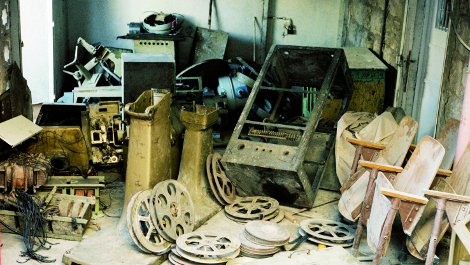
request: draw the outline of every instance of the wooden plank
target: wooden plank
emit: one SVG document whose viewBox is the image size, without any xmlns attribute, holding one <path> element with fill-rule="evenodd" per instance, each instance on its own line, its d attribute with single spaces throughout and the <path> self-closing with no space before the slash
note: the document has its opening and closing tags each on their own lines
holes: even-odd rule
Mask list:
<svg viewBox="0 0 470 265">
<path fill-rule="evenodd" d="M 391 204 L 389 199 L 383 195 L 380 191 L 383 189 L 388 189 L 393 190 L 393 185 L 388 180 L 383 173 L 379 172 L 376 182 L 376 188 L 374 192 L 374 197 L 370 215 L 367 224 L 367 242 L 372 251 L 375 252 L 379 243 L 382 229 L 385 220 L 388 213 L 391 208 Z"/>
<path fill-rule="evenodd" d="M 21 115 L 15 117 L 4 122 L 0 123 L 0 138 L 7 143 L 12 147 L 16 147 L 17 146 L 26 140 L 39 133 L 42 129 L 41 127 L 33 123 L 32 121 Z"/>
<path fill-rule="evenodd" d="M 388 197 L 398 198 L 403 201 L 415 202 L 421 204 L 427 204 L 429 200 L 427 198 L 399 191 L 392 189 L 386 188 L 382 188 L 381 191 L 382 194 Z"/>
<path fill-rule="evenodd" d="M 470 196 L 470 144 L 469 144 L 463 154 L 457 165 L 455 165 L 452 176 L 446 179 L 450 186 L 454 189 L 456 194 L 467 196 Z M 453 227 L 453 220 L 456 220 L 460 210 L 458 204 L 453 203 L 449 203 L 446 207 L 446 213 L 451 224 Z"/>
<path fill-rule="evenodd" d="M 452 175 L 452 171 L 450 170 L 442 169 L 438 169 L 437 173 L 435 174 L 438 176 L 442 177 L 446 177 L 446 178 L 451 176 Z"/>
<path fill-rule="evenodd" d="M 450 201 L 465 202 L 469 202 L 470 204 L 470 197 L 456 194 L 438 191 L 432 190 L 427 190 L 426 192 L 425 190 L 425 195 L 435 198 L 439 198 L 446 199 Z"/>
<path fill-rule="evenodd" d="M 359 163 L 360 166 L 367 168 L 374 169 L 378 169 L 379 171 L 386 172 L 392 172 L 399 173 L 403 171 L 403 168 L 399 166 L 393 166 L 385 164 L 371 162 L 369 161 L 360 160 Z"/>
<path fill-rule="evenodd" d="M 454 159 L 456 151 L 458 129 L 460 124 L 459 120 L 451 118 L 452 119 L 447 120 L 444 126 L 441 131 L 436 138 L 444 147 L 446 151 L 446 153 L 440 167 L 443 169 L 451 169 Z"/>
<path fill-rule="evenodd" d="M 371 142 L 363 141 L 358 139 L 352 138 L 347 138 L 346 140 L 350 143 L 354 145 L 359 145 L 365 147 L 374 149 L 381 150 L 385 148 L 385 146 L 380 144 L 376 144 Z"/>
<path fill-rule="evenodd" d="M 424 136 L 420 141 L 401 174 L 397 175 L 397 178 L 392 183 L 397 190 L 415 195 L 424 197 L 424 191 L 428 190 L 432 183 L 442 161 L 445 151 L 443 146 L 436 140 L 429 136 Z M 401 218 L 405 234 L 410 235 L 417 224 L 424 210 L 424 206 L 418 205 L 418 210 L 411 208 L 400 208 L 400 218 Z"/>
<path fill-rule="evenodd" d="M 465 256 L 469 257 L 470 245 L 470 233 L 469 228 L 470 216 L 453 227 L 451 243 L 451 247 L 449 253 L 449 264 L 459 264 L 459 261 Z"/>
</svg>

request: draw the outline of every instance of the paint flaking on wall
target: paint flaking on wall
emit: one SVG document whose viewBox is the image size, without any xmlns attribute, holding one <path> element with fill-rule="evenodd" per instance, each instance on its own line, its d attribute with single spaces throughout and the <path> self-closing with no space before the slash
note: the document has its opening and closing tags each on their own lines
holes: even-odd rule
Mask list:
<svg viewBox="0 0 470 265">
<path fill-rule="evenodd" d="M 3 26 L 9 27 L 8 26 L 8 5 L 6 8 L 2 9 L 2 22 Z"/>
<path fill-rule="evenodd" d="M 5 45 L 4 50 L 4 58 L 5 62 L 9 62 L 10 58 L 10 54 L 9 45 Z"/>
</svg>

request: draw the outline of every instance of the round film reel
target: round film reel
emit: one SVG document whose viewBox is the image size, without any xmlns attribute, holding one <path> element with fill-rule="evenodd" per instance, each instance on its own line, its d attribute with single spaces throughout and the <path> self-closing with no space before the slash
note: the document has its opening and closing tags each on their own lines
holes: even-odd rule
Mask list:
<svg viewBox="0 0 470 265">
<path fill-rule="evenodd" d="M 238 197 L 232 204 L 225 206 L 225 212 L 229 215 L 236 218 L 241 219 L 259 220 L 274 213 L 278 209 L 279 205 L 278 201 L 274 199 L 269 197 L 257 196 L 251 197 Z"/>
<path fill-rule="evenodd" d="M 157 229 L 165 239 L 174 242 L 181 235 L 192 232 L 194 225 L 194 207 L 189 193 L 183 185 L 174 180 L 167 180 L 159 183 L 155 186 L 152 192 L 153 201 L 155 208 L 157 224 Z"/>
<path fill-rule="evenodd" d="M 352 227 L 336 221 L 320 219 L 308 219 L 301 222 L 300 225 L 303 231 L 310 235 L 314 240 L 319 240 L 324 241 L 341 244 L 351 242 L 354 238 L 355 232 Z"/>
<path fill-rule="evenodd" d="M 212 160 L 213 154 L 209 154 L 206 160 L 206 172 L 208 180 L 212 193 L 218 202 L 222 205 L 226 205 L 225 201 L 220 197 L 216 189 L 214 182 L 212 171 Z"/>
<path fill-rule="evenodd" d="M 236 238 L 231 237 L 227 235 L 219 234 L 213 234 L 201 232 L 192 232 L 181 236 L 177 239 L 176 244 L 183 251 L 193 255 L 200 255 L 204 257 L 221 257 L 230 256 L 234 254 L 240 247 L 240 241 Z"/>
<path fill-rule="evenodd" d="M 352 246 L 353 242 L 354 241 L 350 241 L 345 243 L 337 242 L 338 243 L 328 241 L 326 240 L 322 240 L 316 239 L 310 236 L 306 239 L 309 241 L 315 244 L 322 244 L 326 246 L 335 246 L 348 247 Z M 308 234 L 300 228 L 299 229 L 299 233 L 302 238 Z"/>
<path fill-rule="evenodd" d="M 234 185 L 227 177 L 225 173 L 225 169 L 223 167 L 221 161 L 222 157 L 219 153 L 215 153 L 212 155 L 211 172 L 211 177 L 209 177 L 210 181 L 209 183 L 214 183 L 210 185 L 213 190 L 212 186 L 215 186 L 217 192 L 224 202 L 224 205 L 228 204 L 232 204 L 236 199 L 236 189 Z"/>
<path fill-rule="evenodd" d="M 144 248 L 152 253 L 159 255 L 166 253 L 170 248 L 172 244 L 165 240 L 160 236 L 151 219 L 150 212 L 151 207 L 149 202 L 151 194 L 150 190 L 146 190 L 137 194 L 134 201 L 128 206 L 131 206 L 127 214 L 130 215 L 130 219 L 133 232 L 137 240 Z"/>
<path fill-rule="evenodd" d="M 127 223 L 128 232 L 134 244 L 144 253 L 150 254 L 151 252 L 144 247 L 143 246 L 138 240 L 135 234 L 134 233 L 132 225 L 132 207 L 134 206 L 137 196 L 142 192 L 136 192 L 138 193 L 134 194 L 129 203 L 127 209 L 126 219 Z"/>
</svg>

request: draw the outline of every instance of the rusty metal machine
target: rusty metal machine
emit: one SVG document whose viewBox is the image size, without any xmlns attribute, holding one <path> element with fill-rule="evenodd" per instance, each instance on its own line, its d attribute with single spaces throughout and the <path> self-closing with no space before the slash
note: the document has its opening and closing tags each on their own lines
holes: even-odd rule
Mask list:
<svg viewBox="0 0 470 265">
<path fill-rule="evenodd" d="M 109 85 L 119 85 L 121 82 L 122 73 L 121 54 L 129 51 L 97 45 L 92 45 L 79 36 L 75 50 L 75 55 L 73 61 L 65 65 L 63 72 L 70 75 L 75 79 L 76 79 L 79 87 L 96 87 L 101 83 Z M 80 46 L 91 55 L 91 57 L 88 62 L 84 63 L 80 62 L 78 52 Z M 74 72 L 69 68 L 77 68 Z"/>
<path fill-rule="evenodd" d="M 122 159 L 125 130 L 122 120 L 121 103 L 118 101 L 104 101 L 94 104 L 88 105 L 89 121 L 88 134 L 89 132 L 91 151 L 91 160 L 93 164 L 107 165 L 119 163 Z"/>
<path fill-rule="evenodd" d="M 170 117 L 171 93 L 167 90 L 160 90 L 152 89 L 144 92 L 139 96 L 135 102 L 126 104 L 125 108 L 125 112 L 130 118 L 130 122 L 128 156 L 126 174 L 125 198 L 124 205 L 127 205 L 134 194 L 143 190 L 152 189 L 158 182 L 176 177 L 178 170 L 171 153 L 172 147 L 172 129 Z"/>
<path fill-rule="evenodd" d="M 320 48 L 278 45 L 272 47 L 236 126 L 222 160 L 228 177 L 235 184 L 240 195 L 263 195 L 275 198 L 282 204 L 303 207 L 312 207 L 335 136 L 337 121 L 347 108 L 353 89 L 349 68 L 342 49 Z"/>
<path fill-rule="evenodd" d="M 196 105 L 194 110 L 189 110 L 183 109 L 180 116 L 182 123 L 186 129 L 184 139 L 182 155 L 179 172 L 178 181 L 186 187 L 195 205 L 195 227 L 198 227 L 222 209 L 210 194 L 210 188 L 206 174 L 206 160 L 208 156 L 212 151 L 212 126 L 218 121 L 218 113 L 217 108 L 200 105 Z"/>
<path fill-rule="evenodd" d="M 0 162 L 0 192 L 5 193 L 19 189 L 26 191 L 30 189 L 34 191 L 41 186 L 45 184 L 47 178 L 50 173 L 51 167 L 50 161 L 42 154 L 37 154 L 18 153 L 11 155 L 5 160 Z"/>
</svg>

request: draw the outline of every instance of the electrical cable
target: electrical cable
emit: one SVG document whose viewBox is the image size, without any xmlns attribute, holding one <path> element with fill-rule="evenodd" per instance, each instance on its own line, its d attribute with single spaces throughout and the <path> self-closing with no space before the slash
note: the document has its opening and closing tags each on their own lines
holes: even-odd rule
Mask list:
<svg viewBox="0 0 470 265">
<path fill-rule="evenodd" d="M 41 249 L 49 249 L 51 244 L 47 241 L 46 228 L 46 221 L 41 211 L 42 201 L 39 206 L 35 201 L 32 196 L 21 190 L 14 190 L 14 197 L 18 206 L 17 210 L 18 216 L 22 217 L 23 221 L 22 235 L 26 250 L 21 252 L 20 256 L 27 259 L 23 262 L 18 263 L 24 263 L 32 259 L 45 263 L 52 263 L 56 261 L 55 259 L 51 259 L 46 256 L 38 254 L 37 251 Z"/>
</svg>

